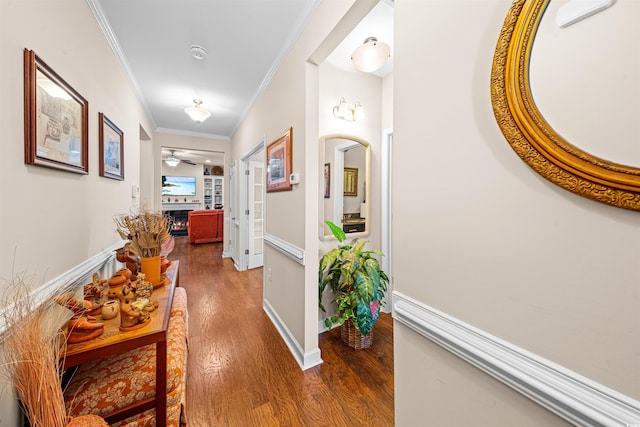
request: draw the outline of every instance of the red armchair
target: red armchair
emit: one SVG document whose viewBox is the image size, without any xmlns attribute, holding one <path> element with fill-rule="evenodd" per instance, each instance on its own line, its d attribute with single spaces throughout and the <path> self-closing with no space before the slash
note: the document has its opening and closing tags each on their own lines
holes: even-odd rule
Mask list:
<svg viewBox="0 0 640 427">
<path fill-rule="evenodd" d="M 188 212 L 188 222 L 187 226 L 189 239 L 190 243 L 196 244 L 200 243 L 219 242 L 223 241 L 224 211 L 222 210 L 198 210 Z"/>
</svg>

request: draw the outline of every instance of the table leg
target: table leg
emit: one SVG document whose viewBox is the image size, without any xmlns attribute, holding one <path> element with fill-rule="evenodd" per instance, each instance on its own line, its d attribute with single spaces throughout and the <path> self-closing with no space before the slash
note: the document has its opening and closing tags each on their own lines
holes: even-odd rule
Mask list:
<svg viewBox="0 0 640 427">
<path fill-rule="evenodd" d="M 159 427 L 165 427 L 167 422 L 167 342 L 166 339 L 156 343 L 156 425 Z"/>
</svg>

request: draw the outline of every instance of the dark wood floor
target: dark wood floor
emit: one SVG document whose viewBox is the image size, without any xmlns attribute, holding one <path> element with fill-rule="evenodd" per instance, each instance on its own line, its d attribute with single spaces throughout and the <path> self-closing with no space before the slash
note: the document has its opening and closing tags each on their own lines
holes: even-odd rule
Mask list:
<svg viewBox="0 0 640 427">
<path fill-rule="evenodd" d="M 316 367 L 302 371 L 262 308 L 262 268 L 237 273 L 231 259 L 221 259 L 222 243 L 190 245 L 187 237 L 176 237 L 176 246 L 169 259 L 180 259 L 180 283 L 188 292 L 190 345 L 187 385 L 187 427 L 239 426 L 393 426 L 394 420 L 392 321 L 390 315 L 382 315 L 375 327 L 373 344 L 371 349 L 356 351 L 342 344 L 338 328 L 320 335 L 320 346 L 324 363 Z"/>
</svg>

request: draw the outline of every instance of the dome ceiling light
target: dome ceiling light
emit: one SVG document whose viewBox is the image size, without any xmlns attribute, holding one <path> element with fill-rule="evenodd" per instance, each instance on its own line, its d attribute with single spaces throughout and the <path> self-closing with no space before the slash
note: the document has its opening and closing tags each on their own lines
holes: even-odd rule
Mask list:
<svg viewBox="0 0 640 427">
<path fill-rule="evenodd" d="M 390 46 L 383 42 L 378 41 L 376 37 L 368 37 L 363 44 L 354 50 L 351 57 L 352 62 L 359 71 L 366 72 L 373 72 L 380 68 L 387 61 L 390 56 Z"/>
<path fill-rule="evenodd" d="M 194 107 L 189 107 L 184 109 L 185 113 L 189 115 L 192 120 L 197 123 L 201 123 L 202 122 L 211 116 L 211 113 L 207 110 L 201 107 L 202 101 L 198 99 L 194 99 L 193 101 L 195 105 Z"/>
</svg>

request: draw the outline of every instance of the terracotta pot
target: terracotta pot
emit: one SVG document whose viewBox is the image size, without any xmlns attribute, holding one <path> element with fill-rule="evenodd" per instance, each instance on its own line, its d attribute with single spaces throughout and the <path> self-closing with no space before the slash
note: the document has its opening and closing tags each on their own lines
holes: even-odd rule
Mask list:
<svg viewBox="0 0 640 427">
<path fill-rule="evenodd" d="M 119 301 L 115 300 L 110 300 L 105 302 L 102 308 L 102 320 L 109 320 L 114 318 L 118 315 L 119 311 Z"/>
<path fill-rule="evenodd" d="M 121 275 L 129 279 L 131 278 L 132 274 L 131 270 L 130 270 L 127 268 L 123 268 L 119 270 L 113 275 Z"/>
<path fill-rule="evenodd" d="M 159 256 L 148 258 L 140 258 L 141 270 L 145 275 L 145 280 L 150 282 L 155 285 L 162 283 L 161 276 L 161 259 L 162 258 Z"/>
<path fill-rule="evenodd" d="M 168 260 L 166 256 L 161 256 L 161 274 L 164 274 L 168 268 L 171 264 L 171 261 Z"/>
</svg>

